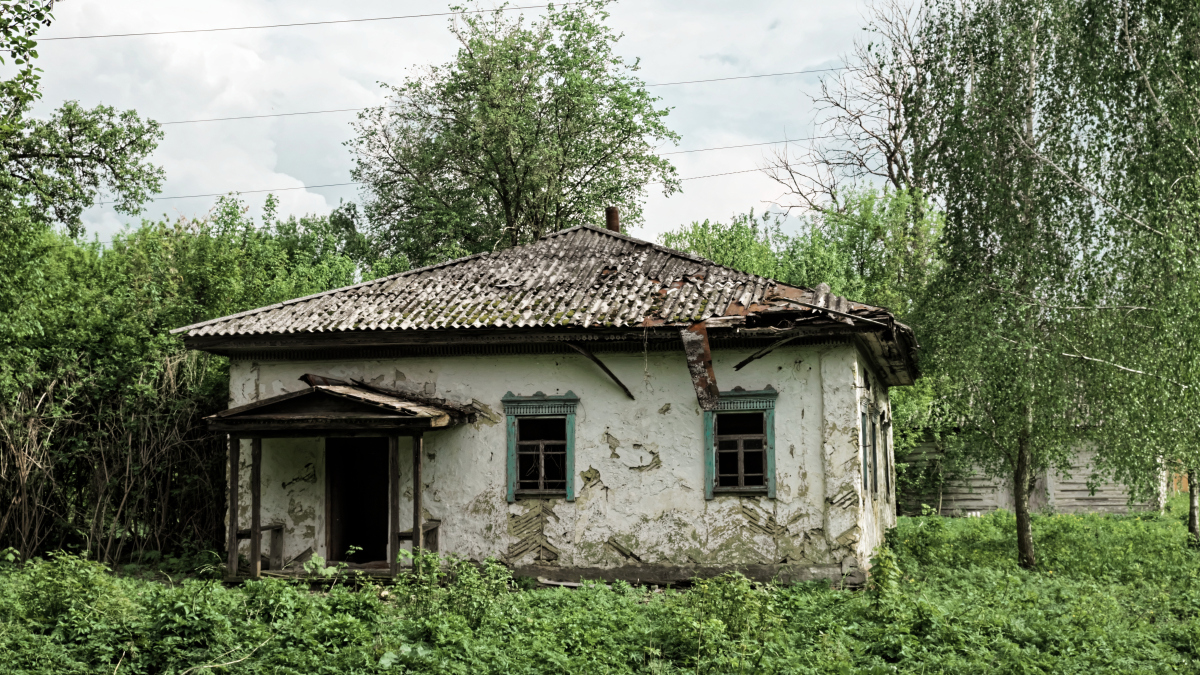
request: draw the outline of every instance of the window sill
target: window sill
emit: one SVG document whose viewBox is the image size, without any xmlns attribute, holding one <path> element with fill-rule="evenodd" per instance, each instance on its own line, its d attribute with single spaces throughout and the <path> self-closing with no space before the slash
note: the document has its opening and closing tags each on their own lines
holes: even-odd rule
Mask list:
<svg viewBox="0 0 1200 675">
<path fill-rule="evenodd" d="M 765 486 L 761 488 L 755 487 L 753 488 L 713 488 L 714 495 L 752 496 L 768 496 L 768 490 Z"/>
<path fill-rule="evenodd" d="M 560 498 L 565 499 L 567 495 L 565 490 L 556 490 L 554 491 L 530 491 L 516 492 L 514 496 L 516 500 L 529 499 L 537 499 Z"/>
</svg>

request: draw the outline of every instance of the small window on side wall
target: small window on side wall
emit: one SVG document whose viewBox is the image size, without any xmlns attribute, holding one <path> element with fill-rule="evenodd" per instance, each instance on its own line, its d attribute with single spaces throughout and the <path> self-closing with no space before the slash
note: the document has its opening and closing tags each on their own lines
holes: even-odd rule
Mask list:
<svg viewBox="0 0 1200 675">
<path fill-rule="evenodd" d="M 517 493 L 566 493 L 566 417 L 559 417 L 518 417 L 516 421 L 517 479 Z"/>
<path fill-rule="evenodd" d="M 736 390 L 722 393 L 715 410 L 704 412 L 705 434 L 705 491 L 707 500 L 721 493 L 758 493 L 775 498 L 774 411 L 777 392 L 771 387 L 757 391 Z"/>
<path fill-rule="evenodd" d="M 506 419 L 507 445 L 507 500 L 512 502 L 521 497 L 534 498 L 564 497 L 569 501 L 574 501 L 574 447 L 575 413 L 579 398 L 569 391 L 563 396 L 549 396 L 539 391 L 532 396 L 516 396 L 510 391 L 502 398 Z"/>
</svg>

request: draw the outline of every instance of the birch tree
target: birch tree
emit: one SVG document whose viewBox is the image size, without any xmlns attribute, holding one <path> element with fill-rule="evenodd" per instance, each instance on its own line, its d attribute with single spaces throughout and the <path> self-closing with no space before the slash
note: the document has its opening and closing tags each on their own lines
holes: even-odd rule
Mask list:
<svg viewBox="0 0 1200 675">
<path fill-rule="evenodd" d="M 1110 225 L 1111 280 L 1103 282 L 1120 289 L 1113 301 L 1130 309 L 1098 313 L 1088 350 L 1108 352 L 1131 370 L 1097 369 L 1092 381 L 1096 403 L 1093 414 L 1100 419 L 1098 468 L 1130 485 L 1143 496 L 1158 490 L 1164 472 L 1187 472 L 1191 489 L 1189 530 L 1200 543 L 1200 450 L 1194 440 L 1200 429 L 1200 93 L 1200 5 L 1187 0 L 1126 0 L 1088 3 L 1087 28 L 1081 27 L 1081 68 L 1087 75 L 1080 99 L 1091 102 L 1098 149 L 1092 156 L 1090 180 L 1083 184 Z"/>
<path fill-rule="evenodd" d="M 920 324 L 931 366 L 952 381 L 959 394 L 952 403 L 975 461 L 989 474 L 1006 477 L 1014 490 L 1019 564 L 1029 569 L 1036 566 L 1029 499 L 1035 476 L 1044 469 L 1069 470 L 1081 441 L 1087 438 L 1086 362 L 1076 346 L 1088 336 L 1087 309 L 1104 303 L 1106 288 L 1092 283 L 1106 251 L 1105 231 L 1090 195 L 1080 187 L 1088 153 L 1087 116 L 1076 104 L 1079 3 L 1057 0 L 1031 2 L 997 1 L 964 3 L 934 2 L 922 34 L 928 118 L 942 148 L 929 165 L 929 180 L 946 203 L 942 269 L 932 282 Z"/>
</svg>

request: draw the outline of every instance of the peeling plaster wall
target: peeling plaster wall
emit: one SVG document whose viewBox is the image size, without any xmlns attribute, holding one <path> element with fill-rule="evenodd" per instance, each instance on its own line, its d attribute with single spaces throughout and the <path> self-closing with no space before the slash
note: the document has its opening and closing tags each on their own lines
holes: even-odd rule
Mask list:
<svg viewBox="0 0 1200 675">
<path fill-rule="evenodd" d="M 598 355 L 638 398 L 632 401 L 592 363 L 576 355 L 471 356 L 316 362 L 232 362 L 231 367 L 231 407 L 304 388 L 297 378 L 306 373 L 366 380 L 378 385 L 482 405 L 489 412 L 472 425 L 425 433 L 425 517 L 441 520 L 440 549 L 474 559 L 495 556 L 513 564 L 544 564 L 576 568 L 611 568 L 632 564 L 682 566 L 825 565 L 834 575 L 864 566 L 888 519 L 863 515 L 859 447 L 860 366 L 856 349 L 846 343 L 782 348 L 736 372 L 731 367 L 752 352 L 744 350 L 713 351 L 714 367 L 721 390 L 773 387 L 779 391 L 775 420 L 777 498 L 724 496 L 706 502 L 703 487 L 703 420 L 682 352 Z M 501 398 L 508 390 L 518 395 L 563 394 L 569 390 L 581 397 L 576 416 L 575 503 L 562 499 L 505 501 L 505 430 Z M 324 526 L 324 443 L 322 439 L 267 439 L 263 451 L 263 523 L 285 522 L 285 559 L 308 549 L 326 557 Z M 401 438 L 401 523 L 411 523 L 412 472 L 411 443 Z M 249 526 L 249 441 L 243 441 L 239 522 Z"/>
<path fill-rule="evenodd" d="M 867 567 L 875 549 L 882 543 L 885 532 L 896 525 L 896 503 L 894 461 L 891 425 L 882 424 L 884 419 L 891 420 L 890 400 L 887 389 L 859 356 L 855 364 L 858 408 L 856 425 L 861 428 L 861 412 L 868 412 L 868 425 L 873 415 L 880 421 L 877 443 L 878 463 L 877 472 L 878 490 L 863 490 L 861 475 L 857 485 L 860 503 L 859 514 L 860 538 L 855 548 L 855 555 L 863 567 Z M 860 433 L 855 442 L 858 462 L 862 471 L 870 447 L 860 447 L 864 436 Z"/>
</svg>

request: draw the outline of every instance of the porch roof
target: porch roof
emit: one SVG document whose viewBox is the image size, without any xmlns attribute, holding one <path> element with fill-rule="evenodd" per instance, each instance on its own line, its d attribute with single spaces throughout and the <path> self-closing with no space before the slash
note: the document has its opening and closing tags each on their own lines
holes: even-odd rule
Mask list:
<svg viewBox="0 0 1200 675">
<path fill-rule="evenodd" d="M 452 426 L 459 423 L 474 421 L 473 411 L 449 403 L 378 388 L 362 383 L 350 382 L 306 374 L 302 379 L 309 387 L 222 411 L 206 418 L 210 431 L 250 437 L 322 436 L 381 436 L 404 435 Z"/>
</svg>

